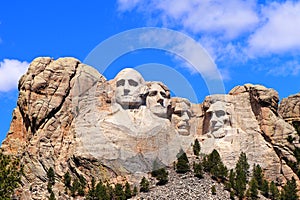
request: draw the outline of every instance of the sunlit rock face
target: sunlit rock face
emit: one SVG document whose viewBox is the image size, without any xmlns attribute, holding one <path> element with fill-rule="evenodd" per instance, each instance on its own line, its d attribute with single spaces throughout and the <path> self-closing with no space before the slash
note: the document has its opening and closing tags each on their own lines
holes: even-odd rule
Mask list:
<svg viewBox="0 0 300 200">
<path fill-rule="evenodd" d="M 120 71 L 115 78 L 115 99 L 116 103 L 123 107 L 123 109 L 134 108 L 138 108 L 142 103 L 142 95 L 141 90 L 144 86 L 145 82 L 143 78 L 140 73 L 139 73 L 133 69 L 129 68 L 127 68 Z"/>
<path fill-rule="evenodd" d="M 146 107 L 154 114 L 159 117 L 164 118 L 168 118 L 170 113 L 169 114 L 170 108 L 170 91 L 167 87 L 167 86 L 160 82 L 150 82 L 147 84 L 146 95 L 145 93 L 146 103 Z"/>
<path fill-rule="evenodd" d="M 299 133 L 300 133 L 300 93 L 297 94 L 293 95 L 292 95 L 286 98 L 285 98 L 280 102 L 279 111 L 278 111 L 281 116 L 282 116 L 284 120 L 288 122 L 297 128 Z"/>
<path fill-rule="evenodd" d="M 243 86 L 238 86 L 231 90 L 228 95 L 213 95 L 206 97 L 202 104 L 194 104 L 183 98 L 170 96 L 171 91 L 164 83 L 152 81 L 148 82 L 134 69 L 123 69 L 113 80 L 107 80 L 94 68 L 81 63 L 75 58 L 62 58 L 55 60 L 45 57 L 33 60 L 27 72 L 22 77 L 19 82 L 19 95 L 17 105 L 14 111 L 10 128 L 6 138 L 3 142 L 1 148 L 5 154 L 19 155 L 24 166 L 24 175 L 22 179 L 22 186 L 17 193 L 21 199 L 46 199 L 49 195 L 47 188 L 47 171 L 51 166 L 56 174 L 56 182 L 52 189 L 56 196 L 60 194 L 62 199 L 68 199 L 68 195 L 58 192 L 64 190 L 63 176 L 68 171 L 73 178 L 78 178 L 82 174 L 90 184 L 92 176 L 99 180 L 116 183 L 122 177 L 132 183 L 139 184 L 141 175 L 162 166 L 171 166 L 176 159 L 177 153 L 182 149 L 191 157 L 193 152 L 191 146 L 196 138 L 200 141 L 202 153 L 208 154 L 214 149 L 218 150 L 224 162 L 228 168 L 234 168 L 240 152 L 245 152 L 251 167 L 255 163 L 260 165 L 265 171 L 265 175 L 268 180 L 273 180 L 280 185 L 284 183 L 294 175 L 300 186 L 297 176 L 285 162 L 296 162 L 293 150 L 298 146 L 299 137 L 293 127 L 285 121 L 297 115 L 298 101 L 296 97 L 291 99 L 292 103 L 288 99 L 283 101 L 278 115 L 278 95 L 276 91 L 259 85 L 247 84 Z M 288 137 L 295 139 L 291 142 L 286 141 Z"/>
<path fill-rule="evenodd" d="M 281 118 L 280 118 L 275 110 L 276 106 L 273 100 L 278 98 L 277 93 L 272 90 L 259 85 L 253 85 L 249 84 L 244 86 L 238 86 L 231 91 L 229 95 L 216 95 L 208 96 L 203 103 L 204 116 L 203 123 L 203 134 L 200 139 L 202 145 L 201 149 L 204 154 L 210 153 L 214 149 L 218 150 L 224 162 L 228 168 L 234 168 L 240 153 L 245 152 L 247 156 L 250 167 L 254 164 L 260 164 L 264 170 L 267 178 L 281 184 L 293 176 L 298 180 L 291 168 L 287 165 L 285 161 L 280 158 L 284 157 L 288 160 L 294 162 L 296 161 L 292 150 L 298 145 L 298 138 L 292 145 L 285 139 L 289 136 L 299 138 L 293 128 Z"/>
<path fill-rule="evenodd" d="M 181 137 L 182 130 L 172 124 L 170 119 L 174 114 L 171 108 L 170 90 L 162 82 L 145 82 L 141 75 L 133 69 L 124 69 L 112 80 L 106 86 L 105 83 L 100 83 L 92 88 L 87 95 L 80 95 L 90 103 L 84 104 L 75 120 L 77 121 L 75 127 L 76 133 L 83 145 L 77 149 L 78 154 L 88 154 L 100 160 L 116 172 L 120 174 L 148 172 L 158 167 L 169 165 L 177 159 L 177 155 L 181 149 L 186 150 L 193 141 L 193 137 L 187 137 L 184 141 Z M 102 101 L 108 93 L 110 92 L 111 100 Z M 189 129 L 185 129 L 185 135 L 189 135 Z M 188 124 L 189 118 L 183 120 Z M 185 101 L 190 107 L 190 102 Z"/>
<path fill-rule="evenodd" d="M 172 98 L 171 101 L 171 105 L 172 110 L 171 121 L 173 125 L 177 131 L 180 135 L 189 135 L 190 133 L 190 119 L 192 115 L 191 107 L 191 103 L 186 99 L 176 97 L 178 98 Z"/>
</svg>

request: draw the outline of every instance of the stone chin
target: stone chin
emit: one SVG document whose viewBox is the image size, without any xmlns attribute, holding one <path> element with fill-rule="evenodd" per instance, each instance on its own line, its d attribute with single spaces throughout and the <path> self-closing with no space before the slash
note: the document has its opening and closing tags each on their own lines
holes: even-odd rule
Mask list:
<svg viewBox="0 0 300 200">
<path fill-rule="evenodd" d="M 223 127 L 224 126 L 215 126 L 211 128 L 211 132 L 213 132 L 217 131 Z"/>
<path fill-rule="evenodd" d="M 180 135 L 184 135 L 185 136 L 189 135 L 189 127 L 181 127 L 183 128 L 178 128 L 177 131 Z"/>
<path fill-rule="evenodd" d="M 226 130 L 223 128 L 218 129 L 213 131 L 211 131 L 211 133 L 214 137 L 215 138 L 221 138 L 225 136 L 226 134 Z"/>
<path fill-rule="evenodd" d="M 122 96 L 122 98 L 116 98 L 116 102 L 122 106 L 122 107 L 126 108 L 131 107 L 138 108 L 142 103 L 142 99 L 138 97 L 137 99 L 137 97 L 129 96 Z"/>
<path fill-rule="evenodd" d="M 156 105 L 154 106 L 149 108 L 151 112 L 159 117 L 163 118 L 167 118 L 167 108 L 164 107 L 160 105 Z"/>
</svg>

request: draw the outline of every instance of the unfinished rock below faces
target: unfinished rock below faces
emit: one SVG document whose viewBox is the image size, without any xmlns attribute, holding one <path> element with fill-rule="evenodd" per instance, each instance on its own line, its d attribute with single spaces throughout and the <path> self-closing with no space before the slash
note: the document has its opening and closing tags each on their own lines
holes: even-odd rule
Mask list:
<svg viewBox="0 0 300 200">
<path fill-rule="evenodd" d="M 298 145 L 299 138 L 292 126 L 284 121 L 277 112 L 278 93 L 274 90 L 258 85 L 247 84 L 243 86 L 238 86 L 231 90 L 228 95 L 214 95 L 206 97 L 202 107 L 205 112 L 203 127 L 203 134 L 201 138 L 202 144 L 201 148 L 203 153 L 209 153 L 214 149 L 218 150 L 224 163 L 230 168 L 234 168 L 240 153 L 245 152 L 251 167 L 255 164 L 259 164 L 265 171 L 265 175 L 270 181 L 273 180 L 279 184 L 283 184 L 294 176 L 299 183 L 299 179 L 290 167 L 286 163 L 286 161 L 296 162 L 293 151 Z M 295 138 L 294 143 L 287 142 L 289 136 Z"/>
</svg>

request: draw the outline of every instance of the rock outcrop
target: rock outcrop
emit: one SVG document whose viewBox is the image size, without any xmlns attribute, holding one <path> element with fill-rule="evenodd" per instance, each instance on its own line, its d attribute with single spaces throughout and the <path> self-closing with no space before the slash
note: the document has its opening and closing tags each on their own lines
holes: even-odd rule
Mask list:
<svg viewBox="0 0 300 200">
<path fill-rule="evenodd" d="M 299 100 L 284 100 L 278 111 L 278 95 L 276 91 L 259 85 L 247 84 L 243 86 L 237 86 L 226 95 L 214 95 L 206 97 L 202 104 L 192 104 L 186 99 L 178 97 L 171 97 L 169 88 L 161 82 L 146 82 L 138 72 L 132 69 L 123 69 L 113 80 L 106 80 L 96 69 L 81 63 L 75 58 L 62 58 L 55 60 L 48 58 L 37 58 L 31 63 L 27 72 L 19 81 L 19 95 L 17 106 L 14 111 L 10 129 L 1 147 L 2 151 L 6 154 L 18 155 L 24 165 L 24 175 L 22 179 L 22 187 L 16 191 L 16 195 L 24 199 L 46 199 L 49 195 L 47 188 L 47 172 L 51 166 L 56 174 L 56 182 L 53 188 L 54 194 L 62 200 L 70 197 L 66 194 L 58 191 L 64 191 L 63 178 L 64 174 L 68 171 L 73 178 L 83 176 L 90 185 L 92 177 L 107 182 L 113 183 L 126 180 L 133 184 L 138 184 L 141 177 L 150 171 L 161 166 L 171 166 L 177 157 L 177 153 L 183 150 L 191 156 L 192 152 L 191 144 L 197 137 L 200 141 L 202 153 L 209 153 L 214 149 L 218 150 L 225 164 L 229 169 L 234 168 L 240 153 L 245 152 L 251 166 L 255 163 L 262 167 L 268 180 L 273 180 L 279 185 L 284 184 L 288 178 L 295 177 L 300 187 L 299 178 L 288 164 L 297 162 L 294 153 L 295 148 L 299 148 L 299 137 L 292 125 L 283 120 L 299 120 Z M 294 138 L 293 141 L 288 141 L 287 137 Z"/>
<path fill-rule="evenodd" d="M 293 152 L 299 145 L 299 137 L 293 127 L 278 116 L 277 109 L 278 96 L 277 92 L 260 85 L 245 84 L 247 85 L 234 87 L 227 95 L 214 95 L 206 97 L 202 107 L 205 112 L 203 127 L 203 133 L 200 138 L 202 142 L 202 152 L 207 154 L 214 149 L 218 150 L 225 164 L 229 168 L 234 168 L 241 151 L 246 153 L 250 167 L 254 164 L 259 164 L 264 169 L 266 178 L 279 184 L 284 184 L 286 180 L 295 177 L 299 184 L 299 179 L 292 169 L 288 166 L 286 162 L 297 162 Z M 287 137 L 295 138 L 294 143 L 287 142 Z"/>
<path fill-rule="evenodd" d="M 279 107 L 279 113 L 283 118 L 286 121 L 294 126 L 298 131 L 300 134 L 300 93 L 293 95 L 283 99 L 282 100 Z"/>
<path fill-rule="evenodd" d="M 76 135 L 74 131 L 74 115 L 72 103 L 72 95 L 88 89 L 97 83 L 105 81 L 104 77 L 94 69 L 81 63 L 77 60 L 72 58 L 62 58 L 55 61 L 50 58 L 37 58 L 31 63 L 27 72 L 19 81 L 19 91 L 18 106 L 14 111 L 11 126 L 6 138 L 3 142 L 1 147 L 6 154 L 12 154 L 21 156 L 25 174 L 22 180 L 23 185 L 20 192 L 21 199 L 44 199 L 48 196 L 47 187 L 47 170 L 51 167 L 54 169 L 58 180 L 62 179 L 63 175 L 69 170 L 74 177 L 80 174 L 89 175 L 91 169 L 95 169 L 94 175 L 104 173 L 99 170 L 100 162 L 89 158 L 80 158 L 75 156 L 74 152 L 79 143 L 76 139 Z M 54 192 L 63 191 L 63 185 L 61 181 L 57 182 Z M 76 84 L 78 81 L 85 84 Z"/>
</svg>

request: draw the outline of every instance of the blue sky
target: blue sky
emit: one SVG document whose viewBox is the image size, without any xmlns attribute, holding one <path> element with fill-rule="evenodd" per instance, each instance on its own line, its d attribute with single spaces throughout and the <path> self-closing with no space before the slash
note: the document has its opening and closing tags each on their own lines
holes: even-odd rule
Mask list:
<svg viewBox="0 0 300 200">
<path fill-rule="evenodd" d="M 21 75 L 26 72 L 29 63 L 35 58 L 41 56 L 48 56 L 56 59 L 60 57 L 71 56 L 83 61 L 102 42 L 115 35 L 131 29 L 146 27 L 157 27 L 171 29 L 185 34 L 203 46 L 211 57 L 222 77 L 226 93 L 235 86 L 247 83 L 260 84 L 273 88 L 278 91 L 281 98 L 300 92 L 300 1 L 256 1 L 230 0 L 226 1 L 218 0 L 188 0 L 182 1 L 170 0 L 152 1 L 148 0 L 82 1 L 77 0 L 69 1 L 59 1 L 55 0 L 45 4 L 41 1 L 20 1 L 13 0 L 0 2 L 0 141 L 2 141 L 7 133 L 12 116 L 12 111 L 16 104 L 18 94 L 17 83 Z M 160 80 L 166 82 L 171 89 L 175 88 L 172 94 L 189 98 L 188 89 L 180 86 L 185 84 L 178 83 L 180 78 L 172 79 L 170 74 L 175 73 L 181 76 L 189 86 L 196 94 L 196 99 L 191 97 L 193 102 L 202 102 L 205 96 L 210 94 L 205 78 L 191 67 L 183 58 L 161 50 L 153 49 L 144 49 L 126 53 L 115 60 L 103 74 L 109 79 L 113 78 L 119 70 L 125 67 L 135 67 L 142 72 L 147 80 Z M 183 46 L 184 51 L 192 55 L 193 51 Z M 118 49 L 118 44 L 109 50 L 114 51 Z"/>
</svg>

